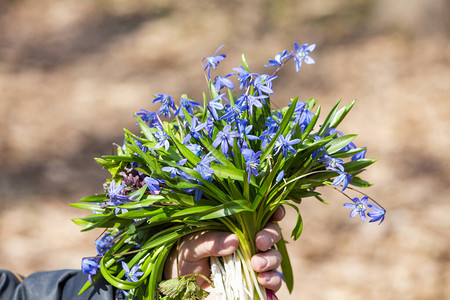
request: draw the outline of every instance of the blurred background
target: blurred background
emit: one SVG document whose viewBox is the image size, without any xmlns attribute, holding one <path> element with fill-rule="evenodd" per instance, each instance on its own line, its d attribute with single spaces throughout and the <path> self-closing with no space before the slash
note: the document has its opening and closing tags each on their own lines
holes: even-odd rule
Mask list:
<svg viewBox="0 0 450 300">
<path fill-rule="evenodd" d="M 276 52 L 293 48 L 292 42 L 318 44 L 312 55 L 317 64 L 303 66 L 301 72 L 295 73 L 293 64 L 287 66 L 276 81 L 274 100 L 281 108 L 295 95 L 304 100 L 315 96 L 326 113 L 339 98 L 346 104 L 357 98 L 357 104 L 340 127 L 342 132 L 359 134 L 355 141 L 358 146 L 368 146 L 368 156 L 380 160 L 366 171 L 365 178 L 376 184 L 365 191 L 385 206 L 388 212 L 386 221 L 381 225 L 348 218 L 349 210 L 341 205 L 348 200 L 333 189 L 322 190 L 330 205 L 307 199 L 300 206 L 304 222 L 304 232 L 298 242 L 288 244 L 296 279 L 292 296 L 283 287 L 279 294 L 280 299 L 450 299 L 450 158 L 449 154 L 450 142 L 450 2 L 446 0 L 333 0 L 300 1 L 288 0 L 207 1 L 103 0 L 84 1 L 72 0 L 0 0 L 0 268 L 9 269 L 25 275 L 38 271 L 80 267 L 81 258 L 95 253 L 93 241 L 100 232 L 81 233 L 71 220 L 87 213 L 67 206 L 82 197 L 102 191 L 102 184 L 108 175 L 92 158 L 112 152 L 112 143 L 122 143 L 122 128 L 136 129 L 133 114 L 141 108 L 152 110 L 153 94 L 168 93 L 178 99 L 182 92 L 197 100 L 206 88 L 200 60 L 212 54 L 222 43 L 227 57 L 215 74 L 223 75 L 240 65 L 240 55 L 244 52 L 252 71 L 260 73 Z M 294 214 L 290 210 L 281 227 L 288 238 Z"/>
</svg>

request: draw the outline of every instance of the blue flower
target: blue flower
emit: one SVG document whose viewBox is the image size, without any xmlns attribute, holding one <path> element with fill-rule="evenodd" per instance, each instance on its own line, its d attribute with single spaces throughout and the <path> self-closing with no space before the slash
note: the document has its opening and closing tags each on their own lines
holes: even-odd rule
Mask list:
<svg viewBox="0 0 450 300">
<path fill-rule="evenodd" d="M 226 122 L 229 124 L 234 122 L 236 120 L 235 119 L 239 118 L 242 113 L 243 112 L 247 109 L 245 105 L 244 107 L 242 104 L 242 101 L 238 101 L 245 95 L 241 95 L 236 102 L 234 106 L 227 106 L 225 110 L 225 114 L 219 119 L 221 120 L 226 119 Z"/>
<path fill-rule="evenodd" d="M 295 41 L 294 43 L 295 52 L 294 55 L 294 59 L 296 63 L 296 71 L 297 73 L 300 69 L 303 61 L 307 64 L 313 64 L 316 62 L 309 55 L 315 48 L 316 44 L 307 45 L 309 44 L 304 44 L 300 47 Z"/>
<path fill-rule="evenodd" d="M 308 126 L 311 121 L 314 114 L 310 111 L 308 109 L 306 103 L 301 101 L 302 102 L 298 102 L 294 111 L 295 120 L 293 124 L 293 125 L 298 123 L 303 132 L 307 126 Z"/>
<path fill-rule="evenodd" d="M 163 131 L 162 127 L 158 126 L 157 125 L 158 131 L 155 132 L 154 135 L 157 141 L 158 141 L 154 148 L 157 149 L 164 147 L 166 151 L 168 151 L 170 146 L 169 140 L 169 136 Z"/>
<path fill-rule="evenodd" d="M 156 195 L 160 194 L 160 188 L 159 184 L 165 182 L 164 180 L 156 179 L 150 177 L 146 177 L 145 176 L 144 181 L 148 188 L 151 193 L 151 194 Z"/>
<path fill-rule="evenodd" d="M 352 156 L 351 160 L 354 161 L 361 159 L 364 159 L 366 154 L 367 150 L 365 147 L 364 150 L 357 153 Z"/>
<path fill-rule="evenodd" d="M 261 145 L 261 149 L 265 149 L 270 143 L 275 135 L 275 133 L 273 132 L 268 131 L 270 130 L 266 130 L 260 135 L 259 140 L 262 140 Z"/>
<path fill-rule="evenodd" d="M 182 178 L 188 179 L 195 180 L 195 179 L 184 172 L 175 167 L 162 167 L 162 171 L 171 173 L 171 178 L 173 178 L 177 176 L 178 175 Z M 183 159 L 178 162 L 177 161 L 177 165 L 182 166 L 187 162 L 187 158 Z"/>
<path fill-rule="evenodd" d="M 110 233 L 107 233 L 100 238 L 94 241 L 99 255 L 103 255 L 109 248 L 111 248 L 116 237 L 115 235 L 111 235 Z"/>
<path fill-rule="evenodd" d="M 206 123 L 202 123 L 199 121 L 197 117 L 193 117 L 191 121 L 190 127 L 190 131 L 183 141 L 183 144 L 185 144 L 189 142 L 192 137 L 197 140 L 200 140 L 200 138 L 203 138 L 201 134 L 201 132 L 207 125 Z"/>
<path fill-rule="evenodd" d="M 224 105 L 221 102 L 222 97 L 225 95 L 224 93 L 219 95 L 212 100 L 208 102 L 208 106 L 210 115 L 211 113 L 215 120 L 219 120 L 218 115 L 216 110 L 222 110 L 224 109 Z"/>
<path fill-rule="evenodd" d="M 240 84 L 240 89 L 242 89 L 247 86 L 251 82 L 252 76 L 255 74 L 250 73 L 242 66 L 238 68 L 233 68 L 233 70 L 237 72 L 238 78 L 238 80 Z"/>
<path fill-rule="evenodd" d="M 265 74 L 261 74 L 263 75 L 258 75 L 255 79 L 253 84 L 256 90 L 258 91 L 259 95 L 267 94 L 268 95 L 273 94 L 272 86 L 273 86 L 272 82 L 276 77 L 277 76 L 272 76 Z"/>
<path fill-rule="evenodd" d="M 164 117 L 170 117 L 171 115 L 171 110 L 174 111 L 176 109 L 173 98 L 171 95 L 165 94 L 155 94 L 156 98 L 154 98 L 153 103 L 162 103 L 162 105 L 158 110 L 158 115 L 164 115 Z"/>
<path fill-rule="evenodd" d="M 224 47 L 224 45 L 221 45 L 216 51 L 213 56 L 210 56 L 203 59 L 202 62 L 206 60 L 206 66 L 205 66 L 203 71 L 207 70 L 208 74 L 208 81 L 210 78 L 210 70 L 211 68 L 216 69 L 220 62 L 221 61 L 225 59 L 226 55 L 224 54 L 217 55 L 217 53 L 220 49 Z"/>
<path fill-rule="evenodd" d="M 252 107 L 254 106 L 258 108 L 262 108 L 263 102 L 265 105 L 265 103 L 264 99 L 268 97 L 267 95 L 263 95 L 259 96 L 248 95 L 247 98 L 247 106 L 249 110 L 250 115 L 252 115 Z"/>
<path fill-rule="evenodd" d="M 347 188 L 349 181 L 350 183 L 353 179 L 353 178 L 352 174 L 342 171 L 338 170 L 335 170 L 339 175 L 334 179 L 332 184 L 335 186 L 337 186 L 341 184 L 342 182 L 342 191 L 343 191 Z"/>
<path fill-rule="evenodd" d="M 248 182 L 250 182 L 251 174 L 258 176 L 259 174 L 257 170 L 258 166 L 259 168 L 260 161 L 259 157 L 264 152 L 260 151 L 259 151 L 255 153 L 252 149 L 242 149 L 242 154 L 246 163 L 246 170 L 248 173 Z"/>
<path fill-rule="evenodd" d="M 277 182 L 281 181 L 284 177 L 284 170 L 281 170 L 279 174 L 278 174 L 276 178 L 276 182 Z"/>
<path fill-rule="evenodd" d="M 178 114 L 182 117 L 184 118 L 184 115 L 183 108 L 192 116 L 194 112 L 193 111 L 194 107 L 197 106 L 201 106 L 201 104 L 192 100 L 186 99 L 186 98 L 182 96 L 180 101 L 180 105 L 179 107 L 174 114 L 174 116 L 177 116 Z"/>
<path fill-rule="evenodd" d="M 343 172 L 344 170 L 343 164 L 344 160 L 338 158 L 332 157 L 325 153 L 323 157 L 318 160 L 320 162 L 325 162 L 326 164 L 326 168 L 335 171 L 339 171 Z"/>
<path fill-rule="evenodd" d="M 202 149 L 203 149 L 200 145 L 196 144 L 187 144 L 186 147 L 195 155 L 199 157 L 202 153 Z"/>
<path fill-rule="evenodd" d="M 221 147 L 221 151 L 225 154 L 229 153 L 228 152 L 229 146 L 233 147 L 233 138 L 239 137 L 239 133 L 235 131 L 229 131 L 231 130 L 231 126 L 230 125 L 226 125 L 223 129 L 223 131 L 221 131 L 217 134 L 216 138 L 212 144 L 212 146 L 216 148 L 220 143 Z"/>
<path fill-rule="evenodd" d="M 240 139 L 244 140 L 246 136 L 248 140 L 257 140 L 260 139 L 256 136 L 248 134 L 252 131 L 253 125 L 249 125 L 247 126 L 248 121 L 245 119 L 237 119 L 238 129 Z"/>
<path fill-rule="evenodd" d="M 136 113 L 144 122 L 148 122 L 149 127 L 151 128 L 155 127 L 156 123 L 157 125 L 158 123 L 157 117 L 155 112 L 151 112 L 144 109 L 140 109 L 140 112 Z M 136 124 L 137 125 L 138 125 L 137 121 Z"/>
<path fill-rule="evenodd" d="M 112 202 L 115 203 L 115 202 L 119 202 L 122 200 L 127 200 L 128 198 L 128 196 L 123 194 L 123 190 L 126 186 L 122 182 L 122 184 L 116 187 L 116 183 L 113 179 L 110 183 L 107 194 Z"/>
<path fill-rule="evenodd" d="M 216 76 L 214 85 L 216 89 L 217 92 L 221 92 L 220 91 L 223 87 L 227 87 L 229 89 L 234 89 L 234 85 L 232 81 L 226 77 L 229 77 L 235 74 L 233 74 L 233 73 L 225 76 Z"/>
<path fill-rule="evenodd" d="M 372 219 L 368 222 L 375 222 L 379 220 L 380 220 L 379 225 L 383 222 L 385 217 L 386 211 L 385 209 L 380 208 L 377 206 L 373 204 L 369 203 L 367 203 L 367 206 L 373 210 L 367 213 L 367 215 Z"/>
<path fill-rule="evenodd" d="M 293 52 L 288 53 L 287 50 L 285 50 L 281 53 L 282 54 L 278 53 L 275 55 L 275 59 L 269 59 L 269 65 L 265 65 L 265 67 L 277 66 L 281 66 L 284 62 L 286 60 L 292 57 Z"/>
<path fill-rule="evenodd" d="M 363 222 L 367 219 L 365 214 L 368 198 L 369 197 L 365 196 L 364 197 L 360 199 L 356 197 L 352 199 L 353 203 L 344 203 L 343 206 L 352 209 L 350 216 L 352 218 L 358 215 L 360 216 Z"/>
<path fill-rule="evenodd" d="M 99 263 L 99 259 L 97 258 L 83 258 L 81 262 L 81 269 L 84 274 L 89 276 L 88 277 L 89 280 L 92 284 L 92 276 L 97 274 L 99 270 L 100 267 L 98 263 Z"/>
<path fill-rule="evenodd" d="M 201 175 L 203 179 L 210 181 L 212 181 L 212 175 L 214 171 L 210 166 L 211 162 L 215 161 L 216 160 L 214 156 L 209 156 L 213 154 L 210 151 L 208 154 L 204 156 L 194 169 L 196 171 Z"/>
<path fill-rule="evenodd" d="M 122 262 L 122 267 L 125 272 L 125 275 L 127 279 L 127 281 L 137 282 L 139 279 L 137 278 L 145 274 L 143 273 L 145 272 L 138 271 L 140 267 L 138 266 L 140 265 L 134 265 L 130 270 L 127 264 L 123 261 Z"/>
<path fill-rule="evenodd" d="M 275 144 L 275 146 L 277 149 L 275 155 L 282 149 L 283 151 L 283 156 L 286 157 L 288 156 L 288 151 L 294 154 L 296 153 L 296 150 L 291 146 L 300 142 L 301 142 L 300 139 L 289 140 L 291 139 L 291 133 L 288 133 L 285 138 L 282 134 L 281 134 Z"/>
</svg>

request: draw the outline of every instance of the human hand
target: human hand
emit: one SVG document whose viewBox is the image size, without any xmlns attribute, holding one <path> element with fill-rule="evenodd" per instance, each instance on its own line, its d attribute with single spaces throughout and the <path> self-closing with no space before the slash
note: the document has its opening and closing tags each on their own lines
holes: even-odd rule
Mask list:
<svg viewBox="0 0 450 300">
<path fill-rule="evenodd" d="M 175 254 L 170 256 L 168 262 L 165 267 L 165 277 L 169 279 L 175 277 L 193 273 L 202 274 L 210 279 L 211 273 L 209 261 L 209 257 L 214 256 L 226 256 L 231 254 L 237 250 L 239 243 L 238 237 L 234 234 L 225 232 L 215 231 L 205 231 L 193 234 L 183 239 L 179 245 L 178 254 L 178 267 L 177 264 L 177 258 Z M 255 239 L 256 248 L 262 252 L 254 255 L 251 259 L 251 266 L 258 273 L 258 282 L 264 287 L 273 291 L 278 291 L 281 286 L 282 282 L 280 275 L 275 272 L 281 262 L 281 254 L 276 250 L 270 248 L 281 239 L 280 228 L 274 222 L 279 221 L 284 217 L 285 213 L 284 207 L 280 206 L 274 213 L 270 221 L 265 228 L 256 234 Z M 200 277 L 196 277 L 199 284 L 203 289 L 209 288 L 209 283 Z"/>
</svg>

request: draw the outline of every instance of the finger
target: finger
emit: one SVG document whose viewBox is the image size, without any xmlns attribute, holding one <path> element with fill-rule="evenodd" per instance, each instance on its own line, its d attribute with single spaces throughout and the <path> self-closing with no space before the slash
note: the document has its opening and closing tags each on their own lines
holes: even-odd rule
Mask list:
<svg viewBox="0 0 450 300">
<path fill-rule="evenodd" d="M 211 256 L 224 256 L 229 255 L 236 251 L 239 244 L 238 237 L 234 234 L 217 231 L 206 231 L 194 234 L 184 239 L 180 246 L 180 259 L 194 262 Z"/>
<path fill-rule="evenodd" d="M 280 288 L 282 284 L 282 280 L 280 276 L 276 273 L 273 271 L 269 271 L 271 272 L 266 272 L 258 274 L 258 281 L 262 286 L 275 292 L 277 292 Z"/>
<path fill-rule="evenodd" d="M 275 211 L 269 220 L 275 222 L 280 221 L 284 218 L 285 214 L 285 209 L 283 205 L 280 205 Z"/>
<path fill-rule="evenodd" d="M 265 251 L 269 249 L 276 243 L 280 240 L 281 236 L 280 230 L 278 226 L 279 225 L 277 225 L 273 223 L 267 223 L 266 227 L 257 233 L 255 239 L 255 244 L 258 250 Z"/>
<path fill-rule="evenodd" d="M 280 266 L 282 259 L 281 254 L 276 250 L 272 249 L 268 250 L 268 251 L 256 254 L 251 258 L 251 265 L 253 269 L 257 272 L 262 272 L 271 271 L 276 269 Z"/>
</svg>

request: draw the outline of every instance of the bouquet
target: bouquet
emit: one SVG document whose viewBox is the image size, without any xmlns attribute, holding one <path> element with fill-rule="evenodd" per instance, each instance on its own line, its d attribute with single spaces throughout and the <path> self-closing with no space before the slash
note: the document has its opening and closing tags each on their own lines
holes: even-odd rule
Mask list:
<svg viewBox="0 0 450 300">
<path fill-rule="evenodd" d="M 318 187 L 331 187 L 344 194 L 350 201 L 343 205 L 351 210 L 350 217 L 370 218 L 370 222 L 383 221 L 386 212 L 382 206 L 356 188 L 372 185 L 360 177 L 361 173 L 376 160 L 365 158 L 366 148 L 356 147 L 353 141 L 355 134 L 344 134 L 336 129 L 354 105 L 354 101 L 340 108 L 338 102 L 319 125 L 320 107 L 313 98 L 302 102 L 294 97 L 286 107 L 274 110 L 271 106 L 277 74 L 288 62 L 294 63 L 298 73 L 303 63 L 313 64 L 314 60 L 310 55 L 316 45 L 294 43 L 294 50 L 277 53 L 265 67 L 273 69 L 271 75 L 252 73 L 243 54 L 242 65 L 226 76 L 210 76 L 227 55 L 219 53 L 223 45 L 214 54 L 201 60 L 208 88 L 200 103 L 182 94 L 178 106 L 170 94 L 156 94 L 153 103 L 162 103 L 156 113 L 142 109 L 135 115 L 140 132 L 134 133 L 125 128 L 123 146 L 117 145 L 115 153 L 95 160 L 112 174 L 105 184 L 103 193 L 83 198 L 72 206 L 93 211 L 92 215 L 74 220 L 84 231 L 100 228 L 104 231 L 96 241 L 97 255 L 82 259 L 82 271 L 90 277 L 80 294 L 102 277 L 115 287 L 122 290 L 127 299 L 204 299 L 208 294 L 196 284 L 196 278 L 202 274 L 191 274 L 163 281 L 163 267 L 171 251 L 176 251 L 181 239 L 194 233 L 208 230 L 232 232 L 239 237 L 239 247 L 233 255 L 211 259 L 212 277 L 207 279 L 222 299 L 264 299 L 273 294 L 259 285 L 255 274 L 250 265 L 250 259 L 257 251 L 254 240 L 255 234 L 263 228 L 279 205 L 291 206 L 298 214 L 291 236 L 295 241 L 300 236 L 303 226 L 298 204 L 305 198 L 313 197 L 324 203 Z M 283 258 L 280 271 L 290 292 L 293 288 L 293 273 L 286 248 L 286 239 L 282 238 L 275 246 Z M 358 197 L 348 196 L 348 190 L 353 194 L 359 193 Z"/>
</svg>

